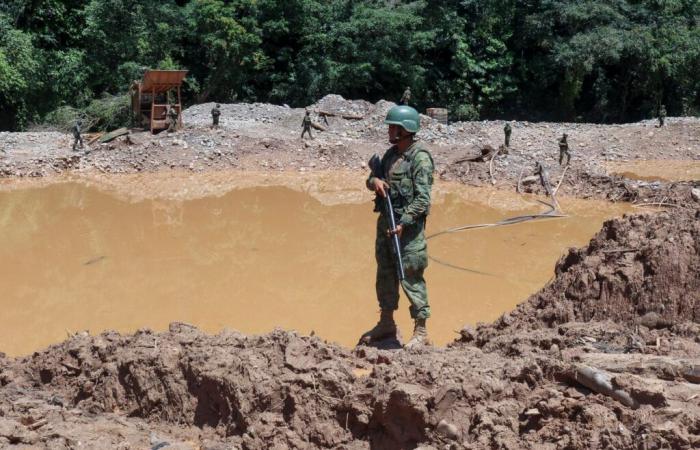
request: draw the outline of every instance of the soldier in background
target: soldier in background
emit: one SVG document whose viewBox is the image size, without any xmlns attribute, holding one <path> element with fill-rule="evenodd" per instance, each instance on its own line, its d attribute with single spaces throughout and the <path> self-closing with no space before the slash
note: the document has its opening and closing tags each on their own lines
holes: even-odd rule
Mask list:
<svg viewBox="0 0 700 450">
<path fill-rule="evenodd" d="M 569 165 L 571 157 L 567 140 L 567 134 L 563 133 L 562 138 L 558 141 L 560 154 L 559 155 L 559 163 L 561 167 L 565 155 L 567 160 L 565 165 Z"/>
<path fill-rule="evenodd" d="M 512 128 L 509 122 L 506 122 L 505 127 L 504 125 L 505 145 L 507 147 L 509 147 L 511 134 L 512 132 Z"/>
<path fill-rule="evenodd" d="M 168 127 L 167 132 L 171 133 L 177 131 L 178 116 L 178 112 L 174 105 L 169 105 L 166 116 L 167 116 L 169 126 Z"/>
<path fill-rule="evenodd" d="M 220 108 L 220 104 L 217 103 L 211 111 L 212 119 L 212 128 L 218 128 L 219 126 L 219 118 L 221 114 Z"/>
<path fill-rule="evenodd" d="M 406 88 L 399 102 L 399 105 L 409 105 L 409 103 L 411 99 L 411 92 L 410 87 L 406 87 Z"/>
<path fill-rule="evenodd" d="M 665 122 L 665 119 L 667 114 L 666 110 L 665 105 L 660 105 L 659 109 L 658 114 L 659 127 L 663 127 Z"/>
<path fill-rule="evenodd" d="M 303 140 L 305 133 L 309 132 L 308 133 L 310 138 L 313 139 L 313 137 L 311 131 L 311 123 L 310 114 L 308 110 L 306 110 L 305 115 L 302 122 L 303 131 L 302 132 L 301 137 Z"/>
<path fill-rule="evenodd" d="M 82 120 L 78 118 L 71 130 L 73 134 L 74 140 L 72 148 L 73 151 L 78 151 L 78 143 L 82 150 L 84 146 L 83 140 L 81 134 Z"/>
</svg>

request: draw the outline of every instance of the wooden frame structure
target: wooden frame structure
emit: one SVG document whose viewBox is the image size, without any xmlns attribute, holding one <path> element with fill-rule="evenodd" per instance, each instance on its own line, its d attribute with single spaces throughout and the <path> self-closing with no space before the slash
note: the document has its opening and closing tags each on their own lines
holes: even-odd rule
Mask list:
<svg viewBox="0 0 700 450">
<path fill-rule="evenodd" d="M 178 111 L 178 128 L 182 128 L 181 84 L 188 71 L 184 70 L 146 70 L 142 80 L 134 82 L 131 87 L 132 110 L 136 124 L 148 129 L 152 132 L 168 128 L 167 110 L 170 105 Z M 175 101 L 168 104 L 168 94 L 174 91 L 175 95 Z"/>
</svg>

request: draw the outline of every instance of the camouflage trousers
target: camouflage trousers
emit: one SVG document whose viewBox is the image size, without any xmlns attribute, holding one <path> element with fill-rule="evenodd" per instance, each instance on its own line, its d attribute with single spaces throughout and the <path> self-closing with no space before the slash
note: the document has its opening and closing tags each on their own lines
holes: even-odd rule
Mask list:
<svg viewBox="0 0 700 450">
<path fill-rule="evenodd" d="M 571 156 L 569 150 L 564 150 L 560 149 L 559 162 L 560 165 L 562 165 L 565 157 L 566 159 L 566 164 L 568 165 L 570 162 Z"/>
<path fill-rule="evenodd" d="M 426 283 L 423 275 L 428 263 L 427 249 L 423 231 L 423 222 L 409 227 L 404 231 L 401 241 L 402 256 L 405 278 L 400 284 L 410 303 L 410 314 L 413 319 L 425 319 L 430 317 L 430 309 L 428 299 Z M 386 231 L 389 227 L 381 214 L 377 224 L 377 232 L 375 246 L 375 257 L 377 262 L 376 291 L 379 305 L 382 310 L 398 310 L 399 296 L 399 283 L 392 244 L 391 240 L 386 236 Z"/>
</svg>

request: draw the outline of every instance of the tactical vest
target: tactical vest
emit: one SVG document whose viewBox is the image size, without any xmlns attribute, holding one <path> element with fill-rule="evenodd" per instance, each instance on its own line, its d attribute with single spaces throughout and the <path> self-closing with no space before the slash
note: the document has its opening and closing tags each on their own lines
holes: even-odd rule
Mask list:
<svg viewBox="0 0 700 450">
<path fill-rule="evenodd" d="M 390 187 L 389 193 L 397 219 L 403 214 L 406 207 L 413 201 L 415 194 L 415 181 L 413 178 L 413 164 L 416 155 L 422 152 L 428 155 L 434 168 L 434 163 L 432 157 L 427 149 L 419 142 L 415 142 L 399 159 L 395 164 L 392 172 L 389 166 L 391 157 L 394 153 L 393 148 L 387 151 L 382 159 L 382 169 L 385 179 Z M 378 200 L 375 201 L 375 211 L 382 211 Z M 429 208 L 425 215 L 429 215 Z"/>
</svg>

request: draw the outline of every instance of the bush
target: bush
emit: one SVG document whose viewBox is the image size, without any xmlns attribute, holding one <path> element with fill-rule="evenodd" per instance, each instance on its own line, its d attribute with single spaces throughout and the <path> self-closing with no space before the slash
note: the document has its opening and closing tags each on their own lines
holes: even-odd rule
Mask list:
<svg viewBox="0 0 700 450">
<path fill-rule="evenodd" d="M 452 118 L 457 121 L 464 121 L 479 120 L 479 113 L 473 105 L 469 104 L 463 104 L 456 107 L 452 112 Z"/>
<path fill-rule="evenodd" d="M 89 103 L 87 107 L 80 109 L 69 106 L 62 106 L 51 112 L 46 115 L 43 125 L 62 131 L 69 131 L 79 117 L 83 119 L 83 131 L 107 131 L 131 125 L 131 110 L 130 97 L 126 95 L 113 96 L 106 94 L 102 98 L 93 100 Z"/>
</svg>

